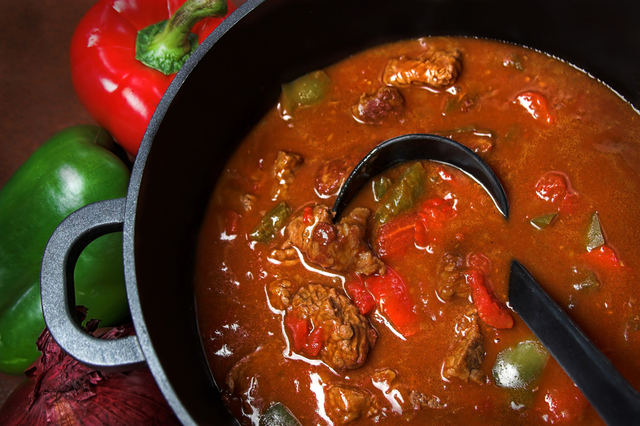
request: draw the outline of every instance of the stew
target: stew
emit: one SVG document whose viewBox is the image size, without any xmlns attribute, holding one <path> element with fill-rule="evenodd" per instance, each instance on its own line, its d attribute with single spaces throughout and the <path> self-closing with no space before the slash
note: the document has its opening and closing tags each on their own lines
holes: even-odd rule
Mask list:
<svg viewBox="0 0 640 426">
<path fill-rule="evenodd" d="M 228 407 L 242 424 L 362 425 L 439 424 L 536 424 L 603 425 L 589 403 L 512 309 L 507 301 L 509 264 L 516 257 L 591 338 L 636 389 L 640 388 L 640 250 L 640 115 L 610 88 L 563 61 L 523 47 L 480 39 L 439 37 L 410 40 L 379 46 L 283 85 L 282 97 L 239 146 L 217 182 L 201 232 L 196 271 L 196 293 L 202 337 L 212 371 Z M 331 207 L 346 176 L 366 153 L 384 140 L 408 133 L 434 133 L 457 140 L 474 150 L 490 165 L 507 190 L 511 216 L 505 220 L 484 190 L 464 172 L 445 164 L 427 161 L 402 164 L 376 177 L 359 194 L 335 223 Z"/>
</svg>

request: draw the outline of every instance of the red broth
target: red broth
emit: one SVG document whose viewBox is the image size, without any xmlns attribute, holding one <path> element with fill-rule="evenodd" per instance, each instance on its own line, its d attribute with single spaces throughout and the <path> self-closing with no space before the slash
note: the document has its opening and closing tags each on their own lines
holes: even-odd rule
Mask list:
<svg viewBox="0 0 640 426">
<path fill-rule="evenodd" d="M 311 82 L 325 91 L 318 99 L 283 100 L 260 121 L 230 159 L 214 191 L 201 234 L 197 261 L 196 292 L 202 338 L 214 376 L 229 408 L 242 424 L 256 424 L 280 402 L 301 425 L 330 424 L 463 424 L 467 425 L 528 424 L 598 425 L 603 423 L 559 366 L 546 353 L 507 302 L 509 262 L 516 257 L 589 336 L 636 389 L 640 389 L 640 296 L 638 281 L 640 266 L 640 118 L 635 110 L 610 89 L 579 70 L 541 53 L 508 44 L 468 38 L 426 38 L 385 45 L 360 53 L 311 76 Z M 486 193 L 470 178 L 453 167 L 422 161 L 421 179 L 395 191 L 403 200 L 419 185 L 405 210 L 381 220 L 381 212 L 410 164 L 401 165 L 363 189 L 349 207 L 353 214 L 350 223 L 334 227 L 321 205 L 331 207 L 343 178 L 371 148 L 388 138 L 409 133 L 434 133 L 450 137 L 474 149 L 493 169 L 507 191 L 511 209 L 508 221 L 501 216 Z M 521 372 L 521 383 L 502 375 L 514 350 L 527 352 L 532 364 Z M 434 69 L 421 75 L 440 81 L 401 85 L 384 72 L 393 60 L 405 67 L 394 74 L 401 79 L 420 78 L 420 66 Z M 278 205 L 275 230 L 258 224 Z M 458 74 L 446 81 L 443 69 Z M 439 59 L 438 52 L 459 52 Z"/>
</svg>

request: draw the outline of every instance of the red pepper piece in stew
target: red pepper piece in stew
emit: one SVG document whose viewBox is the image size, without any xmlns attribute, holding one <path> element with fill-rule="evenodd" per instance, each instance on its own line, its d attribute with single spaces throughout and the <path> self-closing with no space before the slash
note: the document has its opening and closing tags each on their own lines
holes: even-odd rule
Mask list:
<svg viewBox="0 0 640 426">
<path fill-rule="evenodd" d="M 315 220 L 315 219 L 313 215 L 313 208 L 310 206 L 308 206 L 304 208 L 303 215 L 303 224 L 307 226 L 309 226 L 313 224 Z"/>
<path fill-rule="evenodd" d="M 324 340 L 324 333 L 322 328 L 315 328 L 307 337 L 306 341 L 304 345 L 303 352 L 309 356 L 315 357 L 319 354 L 323 346 Z"/>
<path fill-rule="evenodd" d="M 373 297 L 366 288 L 364 282 L 360 276 L 360 281 L 351 281 L 345 284 L 345 289 L 355 305 L 358 307 L 360 314 L 365 315 L 376 307 L 376 303 Z"/>
<path fill-rule="evenodd" d="M 444 223 L 454 218 L 457 214 L 453 199 L 433 198 L 426 201 L 422 204 L 418 213 L 421 219 L 422 227 L 416 225 L 416 241 L 419 247 L 425 247 L 432 243 L 437 242 L 441 237 L 442 230 L 444 229 Z"/>
<path fill-rule="evenodd" d="M 409 247 L 413 245 L 416 232 L 416 226 L 420 219 L 417 214 L 407 214 L 395 218 L 380 227 L 376 241 L 377 249 L 377 253 L 380 258 L 386 261 L 397 259 L 403 257 L 406 253 Z"/>
<path fill-rule="evenodd" d="M 576 422 L 579 424 L 584 412 L 590 406 L 586 398 L 562 369 L 554 360 L 550 360 L 545 368 L 544 376 L 553 378 L 554 383 L 552 387 L 546 389 L 541 393 L 537 395 L 535 402 L 532 408 L 535 413 L 547 423 L 560 425 Z"/>
<path fill-rule="evenodd" d="M 418 315 L 413 311 L 413 305 L 409 291 L 406 285 L 400 276 L 394 271 L 387 266 L 387 272 L 384 276 L 376 275 L 369 277 L 365 280 L 366 285 L 383 312 L 395 327 L 403 336 L 407 337 L 418 331 L 420 327 Z"/>
<path fill-rule="evenodd" d="M 537 182 L 535 188 L 537 196 L 541 199 L 556 204 L 559 212 L 571 213 L 575 211 L 577 206 L 577 193 L 572 189 L 570 181 L 567 175 L 561 172 L 555 171 L 545 173 Z"/>
<path fill-rule="evenodd" d="M 433 198 L 425 201 L 422 205 L 419 214 L 420 216 L 427 226 L 441 226 L 446 221 L 456 216 L 456 210 L 454 206 L 454 199 Z"/>
<path fill-rule="evenodd" d="M 604 270 L 621 266 L 621 263 L 618 256 L 614 250 L 609 246 L 605 244 L 596 248 L 585 254 L 585 259 L 586 257 L 588 263 L 594 266 Z"/>
<path fill-rule="evenodd" d="M 284 321 L 285 325 L 289 330 L 291 334 L 291 343 L 295 352 L 302 352 L 309 356 L 317 356 L 322 349 L 324 341 L 324 333 L 322 328 L 318 327 L 313 330 L 309 330 L 309 321 L 305 319 L 301 319 L 294 315 L 286 315 Z"/>
<path fill-rule="evenodd" d="M 521 106 L 535 119 L 549 124 L 554 121 L 548 102 L 545 96 L 535 92 L 528 91 L 517 96 L 515 102 Z"/>
<path fill-rule="evenodd" d="M 297 316 L 289 314 L 285 316 L 284 323 L 291 333 L 291 343 L 295 351 L 299 352 L 304 348 L 307 341 L 309 330 L 309 325 L 307 320 L 299 318 Z"/>
<path fill-rule="evenodd" d="M 499 329 L 507 329 L 513 327 L 513 320 L 507 308 L 493 293 L 487 286 L 485 276 L 481 270 L 477 268 L 469 268 L 465 273 L 466 281 L 471 290 L 471 295 L 480 317 L 484 322 L 493 327 Z"/>
</svg>

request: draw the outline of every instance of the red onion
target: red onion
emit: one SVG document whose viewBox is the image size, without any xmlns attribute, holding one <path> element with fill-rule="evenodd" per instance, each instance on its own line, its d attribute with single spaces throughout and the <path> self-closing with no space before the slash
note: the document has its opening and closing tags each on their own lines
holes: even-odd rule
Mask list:
<svg viewBox="0 0 640 426">
<path fill-rule="evenodd" d="M 0 410 L 0 424 L 4 426 L 38 426 L 47 424 L 71 426 L 76 425 L 94 426 L 101 425 L 150 425 L 180 425 L 156 384 L 148 368 L 126 372 L 100 372 L 81 364 L 61 350 L 51 336 L 46 328 L 36 342 L 42 354 L 37 365 L 25 372 L 27 378 L 9 397 Z M 134 334 L 133 326 L 129 325 L 111 329 L 99 338 L 111 339 Z M 95 335 L 98 321 L 90 320 L 85 328 L 89 332 Z"/>
</svg>

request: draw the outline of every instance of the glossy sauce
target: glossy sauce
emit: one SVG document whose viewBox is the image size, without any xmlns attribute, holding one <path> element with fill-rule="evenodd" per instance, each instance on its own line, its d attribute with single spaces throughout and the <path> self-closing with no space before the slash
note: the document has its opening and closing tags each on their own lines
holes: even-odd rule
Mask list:
<svg viewBox="0 0 640 426">
<path fill-rule="evenodd" d="M 435 290 L 440 261 L 445 253 L 480 253 L 490 260 L 489 282 L 497 298 L 508 307 L 508 276 L 510 260 L 517 258 L 582 328 L 637 390 L 640 386 L 640 292 L 638 283 L 640 227 L 640 126 L 638 113 L 608 88 L 578 70 L 543 54 L 511 45 L 474 39 L 426 38 L 377 47 L 347 59 L 325 70 L 332 83 L 321 102 L 296 109 L 287 121 L 275 106 L 240 145 L 217 184 L 201 233 L 197 264 L 196 291 L 202 337 L 214 376 L 231 410 L 243 424 L 258 424 L 260 415 L 276 401 L 285 404 L 302 425 L 341 424 L 326 413 L 326 390 L 335 383 L 365 389 L 375 401 L 376 414 L 360 416 L 349 424 L 405 424 L 408 419 L 420 424 L 604 424 L 551 357 L 534 388 L 517 392 L 497 386 L 491 371 L 498 353 L 521 340 L 536 339 L 513 311 L 514 327 L 500 330 L 481 322 L 485 355 L 480 368 L 488 380 L 481 384 L 443 377 L 442 369 L 458 317 L 469 307 L 469 298 L 442 299 Z M 366 315 L 379 336 L 364 365 L 341 374 L 316 359 L 293 352 L 283 321 L 284 313 L 269 302 L 268 285 L 277 279 L 290 278 L 298 287 L 311 282 L 342 289 L 355 275 L 332 271 L 304 260 L 289 262 L 276 261 L 272 252 L 285 241 L 283 232 L 268 244 L 252 241 L 247 236 L 266 212 L 283 200 L 297 213 L 314 204 L 332 205 L 336 196 L 318 193 L 316 180 L 319 170 L 329 162 L 350 170 L 371 148 L 388 138 L 409 133 L 438 133 L 455 139 L 474 149 L 492 168 L 505 187 L 510 203 L 510 219 L 505 221 L 485 192 L 467 176 L 447 166 L 425 163 L 430 180 L 421 202 L 431 197 L 456 199 L 456 216 L 429 247 L 410 244 L 405 255 L 382 260 L 406 281 L 420 329 L 405 338 L 379 309 Z M 406 105 L 401 114 L 386 117 L 377 124 L 362 124 L 351 114 L 361 95 L 382 87 L 380 76 L 389 58 L 416 57 L 432 48 L 461 50 L 463 68 L 455 84 L 441 90 L 410 86 L 399 89 Z M 585 235 L 594 211 L 598 214 L 609 247 L 618 258 L 615 266 L 595 260 L 585 248 Z M 271 172 L 278 151 L 294 152 L 304 159 L 291 184 L 284 191 Z M 560 176 L 569 188 L 555 199 L 539 182 Z M 375 210 L 379 205 L 368 187 L 350 204 Z M 411 389 L 433 398 L 433 407 L 414 408 L 408 399 Z M 549 227 L 536 230 L 530 220 L 549 213 L 558 213 Z M 580 286 L 591 273 L 599 279 L 600 286 L 591 292 Z M 378 228 L 369 225 L 369 243 L 374 247 Z M 541 95 L 547 105 L 542 108 L 529 94 Z M 571 401 L 557 408 L 555 400 Z M 396 179 L 401 169 L 387 173 Z M 395 379 L 388 380 L 387 371 L 395 372 Z M 229 386 L 230 373 L 234 378 L 232 391 Z"/>
</svg>

